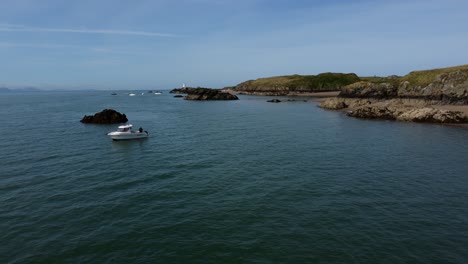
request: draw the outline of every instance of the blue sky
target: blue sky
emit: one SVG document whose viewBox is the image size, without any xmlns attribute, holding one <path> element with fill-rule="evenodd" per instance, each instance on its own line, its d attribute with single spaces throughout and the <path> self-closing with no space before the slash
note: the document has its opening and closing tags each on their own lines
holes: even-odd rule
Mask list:
<svg viewBox="0 0 468 264">
<path fill-rule="evenodd" d="M 217 88 L 233 85 L 249 79 L 288 74 L 317 74 L 323 72 L 353 72 L 361 76 L 404 74 L 416 70 L 468 64 L 468 0 L 395 0 L 391 1 L 369 0 L 334 0 L 328 1 L 308 0 L 134 0 L 86 0 L 74 1 L 52 0 L 0 0 L 0 87 L 19 87 L 30 86 L 55 89 L 170 89 L 183 84 Z"/>
</svg>

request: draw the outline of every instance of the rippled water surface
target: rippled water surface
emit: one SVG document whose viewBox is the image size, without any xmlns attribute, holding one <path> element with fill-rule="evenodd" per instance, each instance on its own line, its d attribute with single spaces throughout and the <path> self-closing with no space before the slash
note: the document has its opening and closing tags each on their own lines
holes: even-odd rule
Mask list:
<svg viewBox="0 0 468 264">
<path fill-rule="evenodd" d="M 123 92 L 114 97 L 108 92 L 91 92 L 0 93 L 0 151 L 0 263 L 468 263 L 468 129 L 464 127 L 359 120 L 346 117 L 343 113 L 320 110 L 315 102 L 300 100 L 275 104 L 267 103 L 265 97 L 241 97 L 240 101 L 218 102 L 183 101 L 169 94 L 128 96 Z M 79 122 L 82 117 L 105 109 L 112 108 L 127 115 L 131 123 L 150 132 L 151 137 L 142 141 L 113 142 L 104 134 L 115 129 L 115 125 L 86 125 Z"/>
</svg>

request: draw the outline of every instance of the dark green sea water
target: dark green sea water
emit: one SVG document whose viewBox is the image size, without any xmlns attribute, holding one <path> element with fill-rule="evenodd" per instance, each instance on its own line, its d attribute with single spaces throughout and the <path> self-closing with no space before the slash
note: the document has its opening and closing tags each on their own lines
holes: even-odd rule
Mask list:
<svg viewBox="0 0 468 264">
<path fill-rule="evenodd" d="M 266 97 L 241 97 L 240 101 L 220 102 L 195 102 L 174 98 L 169 94 L 128 97 L 124 92 L 114 97 L 108 92 L 71 92 L 8 93 L 0 94 L 0 209 L 0 263 L 468 263 L 468 128 L 462 127 L 360 120 L 347 117 L 342 113 L 317 109 L 317 103 L 300 101 L 269 104 Z M 150 139 L 131 142 L 112 142 L 105 134 L 117 126 L 82 125 L 79 119 L 110 107 L 127 115 L 131 123 L 150 132 Z"/>
</svg>

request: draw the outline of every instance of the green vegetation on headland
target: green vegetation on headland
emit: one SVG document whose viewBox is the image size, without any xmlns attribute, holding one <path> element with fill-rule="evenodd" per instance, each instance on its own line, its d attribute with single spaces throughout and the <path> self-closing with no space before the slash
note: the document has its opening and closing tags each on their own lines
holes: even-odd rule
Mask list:
<svg viewBox="0 0 468 264">
<path fill-rule="evenodd" d="M 246 81 L 232 87 L 225 88 L 241 94 L 262 95 L 298 95 L 316 92 L 335 91 L 340 91 L 340 97 L 372 98 L 385 99 L 392 98 L 413 98 L 429 100 L 439 100 L 447 103 L 468 104 L 468 65 L 411 72 L 403 77 L 394 75 L 386 77 L 359 77 L 353 73 L 324 73 L 316 75 L 297 75 L 279 76 Z"/>
<path fill-rule="evenodd" d="M 255 93 L 269 93 L 278 94 L 295 92 L 300 93 L 330 91 L 337 91 L 344 86 L 361 80 L 356 74 L 352 73 L 345 74 L 343 73 L 323 73 L 316 75 L 294 75 L 280 76 L 250 80 L 239 84 L 234 87 L 228 87 L 231 89 L 238 92 Z"/>
<path fill-rule="evenodd" d="M 417 71 L 413 71 L 408 74 L 404 76 L 399 80 L 403 81 L 407 81 L 409 82 L 411 86 L 418 86 L 422 87 L 427 86 L 436 80 L 437 76 L 441 75 L 442 74 L 446 74 L 459 71 L 467 72 L 468 70 L 468 65 L 463 65 L 459 66 L 456 66 L 452 67 L 442 68 L 427 70 Z"/>
</svg>

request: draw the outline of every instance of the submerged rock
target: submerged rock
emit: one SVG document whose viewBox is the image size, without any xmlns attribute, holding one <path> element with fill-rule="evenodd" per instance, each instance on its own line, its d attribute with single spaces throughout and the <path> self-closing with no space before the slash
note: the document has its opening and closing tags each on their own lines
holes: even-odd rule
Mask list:
<svg viewBox="0 0 468 264">
<path fill-rule="evenodd" d="M 112 109 L 104 109 L 103 111 L 99 112 L 94 115 L 89 116 L 85 115 L 80 121 L 80 122 L 84 123 L 105 124 L 126 123 L 128 120 L 125 114 L 122 114 Z"/>
<path fill-rule="evenodd" d="M 278 99 L 272 99 L 267 101 L 267 102 L 278 103 L 282 101 Z"/>
</svg>

